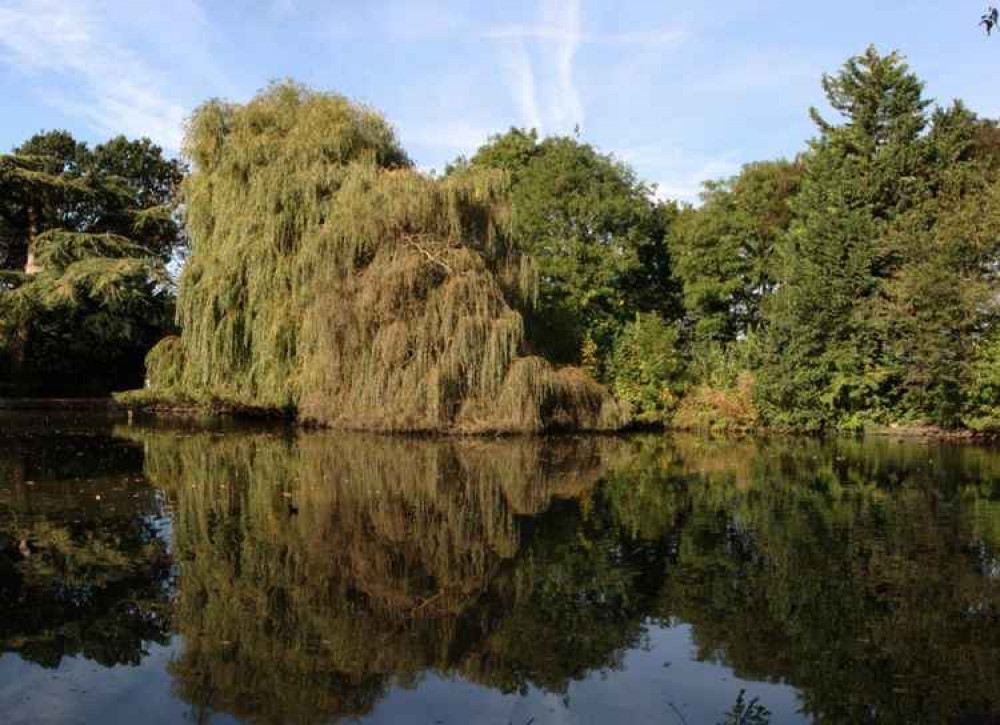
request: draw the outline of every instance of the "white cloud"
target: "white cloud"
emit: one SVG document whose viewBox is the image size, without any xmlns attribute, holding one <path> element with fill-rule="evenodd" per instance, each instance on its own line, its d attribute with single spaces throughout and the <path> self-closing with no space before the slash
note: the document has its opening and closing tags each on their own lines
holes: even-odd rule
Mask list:
<svg viewBox="0 0 1000 725">
<path fill-rule="evenodd" d="M 508 86 L 525 125 L 541 129 L 546 125 L 558 132 L 566 132 L 585 121 L 585 109 L 577 83 L 575 63 L 578 52 L 585 45 L 615 45 L 638 49 L 659 47 L 676 44 L 687 37 L 684 32 L 669 28 L 616 32 L 588 32 L 584 30 L 580 0 L 543 0 L 539 22 L 532 24 L 510 24 L 493 27 L 482 33 L 482 38 L 499 43 L 502 61 L 507 72 Z M 532 64 L 531 48 L 538 49 L 538 59 L 549 61 L 537 74 Z M 540 93 L 536 79 L 539 75 L 544 81 Z M 546 100 L 542 105 L 538 101 L 539 95 Z"/>
<path fill-rule="evenodd" d="M 533 128 L 543 131 L 543 123 L 537 100 L 535 79 L 529 55 L 525 43 L 519 39 L 505 45 L 502 57 L 502 61 L 507 73 L 509 84 L 521 117 L 521 124 L 526 127 Z"/>
<path fill-rule="evenodd" d="M 576 124 L 582 124 L 584 120 L 584 108 L 574 81 L 573 66 L 575 56 L 580 45 L 581 29 L 580 4 L 579 0 L 546 0 L 543 11 L 546 22 L 560 29 L 560 36 L 555 41 L 555 62 L 557 82 L 556 91 L 553 96 L 555 123 L 564 129 Z"/>
<path fill-rule="evenodd" d="M 127 36 L 128 18 L 117 8 L 114 19 L 104 14 L 106 7 L 81 0 L 23 0 L 0 9 L 0 55 L 18 69 L 32 78 L 40 97 L 55 108 L 84 120 L 93 130 L 106 135 L 121 133 L 131 136 L 148 136 L 169 150 L 176 151 L 180 148 L 187 105 L 163 92 L 170 85 L 165 73 L 157 71 L 118 39 Z M 191 51 L 201 62 L 207 54 L 192 46 L 206 25 L 200 8 L 195 2 L 179 2 L 171 5 L 171 27 L 159 27 L 161 33 L 171 32 L 178 27 L 184 28 Z M 157 13 L 155 6 L 136 4 L 129 9 L 139 15 Z"/>
</svg>

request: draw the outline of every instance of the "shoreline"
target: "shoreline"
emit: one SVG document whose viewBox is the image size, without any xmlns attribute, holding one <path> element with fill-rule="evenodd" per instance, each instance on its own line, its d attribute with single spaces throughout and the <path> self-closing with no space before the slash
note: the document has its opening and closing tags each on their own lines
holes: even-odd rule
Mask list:
<svg viewBox="0 0 1000 725">
<path fill-rule="evenodd" d="M 66 410 L 85 411 L 126 411 L 127 407 L 110 397 L 66 398 L 0 398 L 0 411 L 62 411 Z"/>
<path fill-rule="evenodd" d="M 364 428 L 339 427 L 343 430 L 377 433 L 453 437 L 491 437 L 511 435 L 611 435 L 637 433 L 673 433 L 696 434 L 712 437 L 829 436 L 849 436 L 980 444 L 1000 442 L 1000 433 L 975 431 L 968 429 L 944 429 L 934 426 L 910 425 L 891 425 L 872 427 L 859 431 L 832 430 L 813 431 L 760 427 L 749 429 L 696 429 L 646 423 L 630 425 L 614 431 L 564 430 L 536 433 L 465 433 L 448 430 L 436 431 L 375 430 Z M 312 423 L 299 420 L 291 413 L 269 409 L 245 407 L 222 404 L 217 405 L 156 403 L 134 404 L 109 396 L 80 398 L 0 398 L 0 412 L 93 412 L 97 413 L 114 412 L 164 419 L 187 420 L 203 418 L 256 421 L 270 420 L 292 424 L 305 430 L 323 428 Z"/>
</svg>

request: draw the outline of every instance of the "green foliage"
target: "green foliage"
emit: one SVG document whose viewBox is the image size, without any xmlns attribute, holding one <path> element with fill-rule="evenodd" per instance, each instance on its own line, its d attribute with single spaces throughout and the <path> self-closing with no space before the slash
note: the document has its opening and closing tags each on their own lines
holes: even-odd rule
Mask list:
<svg viewBox="0 0 1000 725">
<path fill-rule="evenodd" d="M 558 361 L 579 363 L 582 342 L 588 338 L 598 345 L 600 356 L 607 355 L 619 330 L 639 312 L 655 312 L 670 320 L 677 315 L 678 303 L 666 237 L 677 208 L 652 201 L 652 189 L 638 179 L 628 166 L 570 137 L 551 137 L 539 141 L 535 132 L 513 129 L 484 145 L 468 162 L 460 161 L 454 169 L 502 169 L 511 175 L 512 237 L 517 249 L 534 257 L 540 269 L 540 300 L 537 312 L 529 318 L 529 336 L 540 351 Z"/>
<path fill-rule="evenodd" d="M 121 136 L 91 149 L 63 130 L 37 134 L 9 155 L 0 156 L 0 379 L 17 394 L 104 393 L 114 387 L 136 386 L 142 379 L 141 361 L 148 349 L 171 327 L 172 299 L 164 265 L 183 239 L 171 207 L 174 188 L 181 179 L 182 165 L 164 158 L 160 149 L 147 140 L 130 141 Z"/>
<path fill-rule="evenodd" d="M 555 369 L 541 358 L 527 357 L 523 316 L 536 301 L 537 275 L 532 262 L 509 244 L 508 178 L 496 170 L 456 170 L 441 181 L 413 170 L 389 126 L 379 114 L 335 94 L 317 93 L 288 82 L 273 85 L 243 106 L 211 101 L 192 117 L 184 148 L 196 167 L 182 189 L 193 250 L 181 278 L 178 305 L 181 339 L 150 357 L 150 377 L 155 394 L 298 412 L 303 419 L 336 426 L 393 430 L 534 431 L 553 427 L 606 428 L 621 425 L 622 413 L 602 388 L 578 372 Z"/>
<path fill-rule="evenodd" d="M 143 356 L 171 325 L 172 305 L 166 274 L 161 263 L 151 252 L 123 237 L 51 231 L 36 238 L 37 259 L 45 263 L 41 271 L 23 278 L 15 288 L 0 292 L 0 356 L 17 363 L 10 375 L 24 392 L 65 393 L 105 392 L 115 385 L 133 386 L 141 381 Z"/>
<path fill-rule="evenodd" d="M 965 387 L 965 408 L 963 418 L 963 423 L 972 430 L 993 433 L 1000 433 L 1000 336 L 994 331 L 990 336 L 978 341 L 972 356 L 969 379 Z"/>
<path fill-rule="evenodd" d="M 959 107 L 928 117 L 921 83 L 895 53 L 882 57 L 873 48 L 848 61 L 837 76 L 823 78 L 829 104 L 844 116 L 843 125 L 832 125 L 813 112 L 821 133 L 803 159 L 802 187 L 791 203 L 794 220 L 778 247 L 778 292 L 766 303 L 767 331 L 758 395 L 762 411 L 771 424 L 809 429 L 911 419 L 947 425 L 957 422 L 965 350 L 986 297 L 982 292 L 998 226 L 993 213 L 983 216 L 983 194 L 992 194 L 982 174 L 984 163 L 973 158 L 976 119 Z"/>
<path fill-rule="evenodd" d="M 158 264 L 193 247 L 180 282 L 177 322 L 183 331 L 148 357 L 151 388 L 125 398 L 135 404 L 171 402 L 278 412 L 325 424 L 387 430 L 476 432 L 619 428 L 629 418 L 701 428 L 862 429 L 893 424 L 992 431 L 999 405 L 993 383 L 993 347 L 998 325 L 997 262 L 1000 250 L 1000 125 L 979 118 L 960 102 L 934 109 L 901 55 L 869 48 L 822 81 L 834 121 L 811 109 L 819 134 L 795 160 L 747 164 L 736 177 L 707 183 L 698 208 L 661 203 L 627 165 L 575 139 L 511 128 L 437 178 L 416 172 L 387 122 L 372 109 L 287 82 L 274 84 L 245 105 L 209 100 L 192 117 L 184 149 L 195 170 L 183 183 L 184 234 L 173 199 L 183 168 L 150 143 L 119 137 L 92 149 L 60 131 L 38 134 L 0 163 L 0 378 L 62 379 L 75 363 L 57 352 L 68 344 L 82 368 L 99 369 L 102 349 L 131 362 L 106 366 L 118 375 L 168 326 L 168 282 Z M 614 386 L 618 403 L 596 381 Z"/>
<path fill-rule="evenodd" d="M 689 425 L 730 427 L 729 414 L 739 413 L 741 427 L 757 421 L 775 427 L 810 430 L 904 423 L 954 428 L 976 419 L 976 427 L 990 426 L 981 356 L 997 322 L 996 263 L 1000 242 L 1000 131 L 995 123 L 979 119 L 959 102 L 930 112 L 922 84 L 897 53 L 882 55 L 871 47 L 822 81 L 828 104 L 843 117 L 836 124 L 811 111 L 820 134 L 794 163 L 750 164 L 734 179 L 706 184 L 702 207 L 683 210 L 670 233 L 674 270 L 683 287 L 690 401 L 680 416 Z M 751 380 L 754 402 L 745 398 Z"/>
<path fill-rule="evenodd" d="M 608 374 L 613 389 L 619 400 L 629 407 L 634 417 L 641 422 L 654 423 L 668 422 L 683 388 L 684 362 L 678 346 L 678 334 L 675 326 L 665 322 L 656 314 L 636 314 L 635 320 L 627 324 L 616 340 L 607 364 Z"/>
<path fill-rule="evenodd" d="M 927 142 L 930 158 L 929 193 L 889 228 L 884 245 L 894 267 L 876 307 L 880 332 L 886 336 L 885 365 L 900 388 L 897 417 L 910 416 L 949 428 L 960 424 L 965 386 L 969 385 L 977 341 L 996 324 L 995 265 L 1000 246 L 1000 166 L 995 159 L 978 153 L 977 134 L 984 124 L 958 102 L 950 108 L 935 112 Z"/>
<path fill-rule="evenodd" d="M 757 697 L 752 698 L 748 701 L 746 697 L 746 690 L 741 690 L 731 710 L 726 713 L 726 718 L 718 725 L 768 725 L 771 721 L 771 712 L 760 703 Z"/>
<path fill-rule="evenodd" d="M 91 234 L 113 234 L 130 237 L 140 234 L 144 246 L 166 261 L 183 242 L 181 229 L 172 211 L 175 193 L 185 169 L 179 161 L 164 158 L 162 150 L 147 139 L 131 140 L 119 136 L 92 149 L 63 130 L 36 134 L 9 155 L 0 156 L 0 191 L 5 200 L 0 203 L 0 252 L 7 248 L 8 266 L 23 266 L 33 237 L 52 229 Z"/>
<path fill-rule="evenodd" d="M 787 230 L 792 218 L 790 201 L 797 191 L 802 168 L 796 163 L 779 161 L 748 164 L 737 177 L 722 181 L 705 183 L 701 207 L 684 209 L 669 237 L 675 272 L 682 284 L 685 316 L 695 343 L 736 341 L 761 326 L 763 301 L 773 290 L 775 283 L 774 252 L 779 239 Z"/>
</svg>

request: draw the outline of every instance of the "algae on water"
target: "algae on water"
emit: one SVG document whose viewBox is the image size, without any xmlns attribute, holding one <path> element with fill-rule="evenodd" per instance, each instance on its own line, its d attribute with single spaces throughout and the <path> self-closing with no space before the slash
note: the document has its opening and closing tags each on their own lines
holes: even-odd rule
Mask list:
<svg viewBox="0 0 1000 725">
<path fill-rule="evenodd" d="M 625 422 L 625 412 L 606 390 L 580 370 L 555 367 L 532 352 L 521 315 L 536 299 L 537 273 L 532 262 L 509 245 L 508 181 L 501 172 L 471 171 L 440 179 L 415 171 L 389 125 L 377 112 L 334 94 L 321 93 L 287 82 L 273 85 L 245 105 L 210 101 L 194 113 L 184 148 L 194 167 L 182 190 L 192 249 L 179 286 L 178 315 L 182 336 L 165 340 L 148 357 L 150 390 L 132 397 L 296 411 L 303 420 L 334 426 L 384 430 L 475 432 L 618 428 Z"/>
</svg>

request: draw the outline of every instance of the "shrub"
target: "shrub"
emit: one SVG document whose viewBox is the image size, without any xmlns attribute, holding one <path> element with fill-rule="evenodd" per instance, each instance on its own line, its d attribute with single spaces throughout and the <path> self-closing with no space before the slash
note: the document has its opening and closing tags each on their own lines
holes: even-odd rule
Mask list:
<svg viewBox="0 0 1000 725">
<path fill-rule="evenodd" d="M 980 432 L 1000 432 L 1000 335 L 995 335 L 981 341 L 976 350 L 970 370 L 970 376 L 965 388 L 965 413 L 963 417 L 963 423 L 972 430 Z"/>
<path fill-rule="evenodd" d="M 738 375 L 733 386 L 717 388 L 705 383 L 696 385 L 690 389 L 680 402 L 673 420 L 674 427 L 695 430 L 730 431 L 743 431 L 755 428 L 758 423 L 758 412 L 753 399 L 754 378 L 752 372 L 744 371 Z"/>
<path fill-rule="evenodd" d="M 629 323 L 616 340 L 607 367 L 610 383 L 618 399 L 627 406 L 637 421 L 648 423 L 664 423 L 669 421 L 683 387 L 684 362 L 678 350 L 678 333 L 674 327 L 666 323 L 655 313 L 637 314 L 634 321 Z"/>
</svg>

